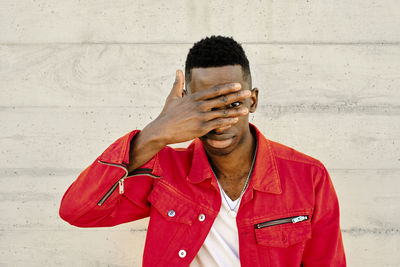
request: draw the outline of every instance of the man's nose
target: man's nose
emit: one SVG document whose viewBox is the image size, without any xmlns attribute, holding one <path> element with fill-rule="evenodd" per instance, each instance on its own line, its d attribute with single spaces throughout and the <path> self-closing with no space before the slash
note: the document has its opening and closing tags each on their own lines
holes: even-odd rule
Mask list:
<svg viewBox="0 0 400 267">
<path fill-rule="evenodd" d="M 232 126 L 225 126 L 223 127 L 217 128 L 211 131 L 211 133 L 216 134 L 221 134 L 226 130 L 230 128 Z M 212 108 L 212 112 L 213 110 L 224 109 L 228 107 L 221 107 L 219 108 Z"/>
</svg>

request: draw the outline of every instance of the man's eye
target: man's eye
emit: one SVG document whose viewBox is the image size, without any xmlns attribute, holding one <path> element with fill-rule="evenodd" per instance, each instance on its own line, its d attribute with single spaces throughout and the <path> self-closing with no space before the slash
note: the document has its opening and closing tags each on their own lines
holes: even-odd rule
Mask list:
<svg viewBox="0 0 400 267">
<path fill-rule="evenodd" d="M 237 107 L 241 105 L 241 103 L 239 102 L 234 102 L 232 103 L 227 107 L 232 108 Z"/>
</svg>

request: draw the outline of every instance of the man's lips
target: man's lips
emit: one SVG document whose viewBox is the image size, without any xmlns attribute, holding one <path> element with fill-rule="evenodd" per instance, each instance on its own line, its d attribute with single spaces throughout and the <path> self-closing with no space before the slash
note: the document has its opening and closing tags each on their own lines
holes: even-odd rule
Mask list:
<svg viewBox="0 0 400 267">
<path fill-rule="evenodd" d="M 217 136 L 212 136 L 212 138 L 206 136 L 204 139 L 209 146 L 216 148 L 223 148 L 227 147 L 232 144 L 234 135 L 219 135 Z"/>
<path fill-rule="evenodd" d="M 217 141 L 221 141 L 229 139 L 231 139 L 235 136 L 233 134 L 223 133 L 225 134 L 221 134 L 215 135 L 217 134 L 210 134 L 210 133 L 202 137 L 204 139 L 209 139 Z"/>
</svg>

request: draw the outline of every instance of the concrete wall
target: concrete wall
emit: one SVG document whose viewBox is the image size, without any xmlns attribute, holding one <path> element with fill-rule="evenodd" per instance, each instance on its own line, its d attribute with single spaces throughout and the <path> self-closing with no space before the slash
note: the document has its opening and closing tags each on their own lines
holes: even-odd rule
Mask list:
<svg viewBox="0 0 400 267">
<path fill-rule="evenodd" d="M 133 0 L 100 1 L 3 0 L 0 4 L 0 215 L 0 266 L 140 266 L 147 220 L 130 223 L 111 228 L 81 229 L 70 226 L 58 217 L 59 203 L 64 192 L 82 170 L 114 140 L 132 129 L 141 128 L 159 113 L 174 78 L 175 69 L 182 67 L 189 47 L 200 38 L 213 34 L 233 36 L 243 44 L 250 60 L 255 86 L 260 87 L 260 107 L 251 119 L 270 139 L 286 144 L 321 160 L 328 168 L 339 197 L 344 241 L 349 267 L 400 266 L 400 26 L 400 2 L 396 0 L 250 1 L 153 1 Z"/>
</svg>

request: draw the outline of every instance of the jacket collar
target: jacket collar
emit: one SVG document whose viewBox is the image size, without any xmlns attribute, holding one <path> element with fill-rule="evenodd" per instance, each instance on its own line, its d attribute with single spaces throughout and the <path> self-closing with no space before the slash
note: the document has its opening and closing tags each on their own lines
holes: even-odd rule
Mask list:
<svg viewBox="0 0 400 267">
<path fill-rule="evenodd" d="M 250 181 L 250 185 L 256 190 L 269 193 L 279 194 L 282 192 L 279 175 L 274 155 L 271 146 L 270 141 L 264 137 L 262 133 L 252 124 L 248 123 L 257 137 L 257 153 L 253 171 Z M 193 183 L 199 183 L 207 179 L 212 179 L 214 176 L 206 155 L 202 142 L 198 139 L 193 142 L 194 148 L 191 168 L 187 179 Z"/>
</svg>

